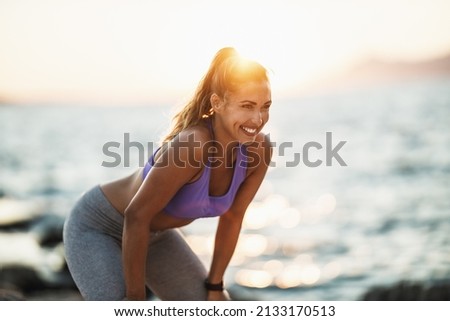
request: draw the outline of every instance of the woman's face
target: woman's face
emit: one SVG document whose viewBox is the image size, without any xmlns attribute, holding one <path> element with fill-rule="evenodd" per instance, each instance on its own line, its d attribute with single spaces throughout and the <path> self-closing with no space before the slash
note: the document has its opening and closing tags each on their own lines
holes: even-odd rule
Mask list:
<svg viewBox="0 0 450 321">
<path fill-rule="evenodd" d="M 269 83 L 265 80 L 260 82 L 251 82 L 240 86 L 237 91 L 227 93 L 223 99 L 217 98 L 216 100 L 212 99 L 213 106 L 216 105 L 215 112 L 220 124 L 224 128 L 221 128 L 227 136 L 227 140 L 233 141 L 237 141 L 241 143 L 250 143 L 254 141 L 257 135 L 262 129 L 269 119 L 269 108 L 271 104 L 271 91 Z"/>
</svg>

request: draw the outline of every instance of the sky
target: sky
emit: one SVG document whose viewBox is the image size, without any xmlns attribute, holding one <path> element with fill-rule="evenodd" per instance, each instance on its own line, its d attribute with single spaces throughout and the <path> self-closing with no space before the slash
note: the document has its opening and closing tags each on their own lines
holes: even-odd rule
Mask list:
<svg viewBox="0 0 450 321">
<path fill-rule="evenodd" d="M 450 52 L 450 0 L 360 0 L 234 1 L 187 1 L 177 0 L 155 1 L 133 0 L 0 0 L 0 99 L 28 103 L 109 104 L 126 105 L 156 103 L 172 103 L 189 96 L 206 70 L 216 51 L 225 46 L 233 46 L 244 56 L 259 61 L 270 70 L 273 92 L 278 97 L 287 97 L 301 93 L 304 84 L 343 70 L 353 63 L 372 57 L 390 60 L 418 61 L 435 58 Z"/>
</svg>

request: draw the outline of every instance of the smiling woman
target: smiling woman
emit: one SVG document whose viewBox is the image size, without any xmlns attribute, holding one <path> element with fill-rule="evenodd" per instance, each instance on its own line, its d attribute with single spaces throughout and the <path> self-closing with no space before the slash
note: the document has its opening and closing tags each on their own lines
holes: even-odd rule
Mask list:
<svg viewBox="0 0 450 321">
<path fill-rule="evenodd" d="M 232 48 L 222 48 L 216 55 L 190 102 L 174 118 L 174 125 L 161 147 L 157 149 L 143 169 L 138 169 L 131 176 L 95 187 L 83 195 L 69 215 L 64 228 L 64 238 L 67 262 L 75 282 L 84 298 L 88 300 L 146 300 L 146 285 L 162 300 L 227 300 L 228 295 L 223 286 L 223 276 L 235 250 L 245 213 L 261 184 L 270 163 L 271 149 L 269 140 L 261 131 L 269 118 L 269 108 L 271 104 L 271 91 L 266 69 L 257 62 L 245 60 Z M 219 217 L 211 266 L 208 273 L 197 256 L 190 248 L 177 228 L 187 225 L 198 218 Z M 217 163 L 217 158 L 226 160 Z"/>
</svg>

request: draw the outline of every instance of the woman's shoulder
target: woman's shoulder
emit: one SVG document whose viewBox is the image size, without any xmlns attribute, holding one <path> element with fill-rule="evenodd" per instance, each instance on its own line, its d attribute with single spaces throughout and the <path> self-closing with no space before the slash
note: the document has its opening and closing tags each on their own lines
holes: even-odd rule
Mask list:
<svg viewBox="0 0 450 321">
<path fill-rule="evenodd" d="M 183 130 L 177 135 L 176 140 L 180 141 L 189 142 L 197 142 L 202 144 L 202 145 L 211 140 L 212 139 L 210 130 L 206 125 L 202 124 L 198 124 L 190 127 Z"/>
<path fill-rule="evenodd" d="M 165 143 L 163 150 L 163 154 L 169 155 L 171 154 L 181 161 L 201 160 L 205 160 L 209 156 L 205 152 L 207 149 L 208 143 L 211 139 L 211 135 L 208 128 L 200 124 L 184 129 L 180 132 L 171 140 Z"/>
</svg>

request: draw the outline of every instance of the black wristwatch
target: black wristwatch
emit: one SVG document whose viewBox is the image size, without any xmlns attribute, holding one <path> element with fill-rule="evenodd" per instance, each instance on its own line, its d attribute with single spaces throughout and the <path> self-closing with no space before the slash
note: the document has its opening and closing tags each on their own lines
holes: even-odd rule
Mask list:
<svg viewBox="0 0 450 321">
<path fill-rule="evenodd" d="M 223 285 L 223 281 L 222 281 L 219 283 L 211 283 L 207 280 L 209 279 L 205 279 L 204 284 L 205 288 L 210 291 L 223 291 L 224 289 Z"/>
</svg>

